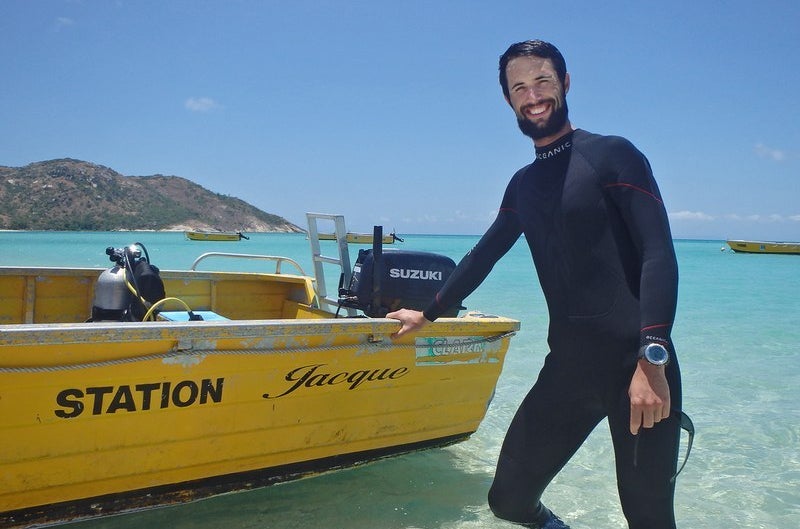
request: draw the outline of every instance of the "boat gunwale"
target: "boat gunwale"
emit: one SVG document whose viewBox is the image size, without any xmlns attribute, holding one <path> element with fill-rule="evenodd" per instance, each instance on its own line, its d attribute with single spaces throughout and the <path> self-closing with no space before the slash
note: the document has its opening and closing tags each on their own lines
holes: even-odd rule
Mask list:
<svg viewBox="0 0 800 529">
<path fill-rule="evenodd" d="M 23 334 L 40 337 L 29 343 L 42 345 L 41 339 L 48 334 L 56 334 L 63 339 L 65 333 L 74 332 L 76 340 L 69 343 L 162 340 L 173 338 L 180 334 L 191 334 L 193 338 L 219 338 L 221 332 L 225 332 L 225 337 L 234 339 L 256 336 L 262 337 L 330 333 L 333 327 L 344 329 L 335 333 L 342 336 L 383 335 L 387 337 L 397 331 L 398 321 L 386 318 L 331 318 L 309 319 L 283 319 L 202 321 L 106 322 L 56 323 L 29 323 L 0 325 L 0 347 L 8 345 L 25 345 L 20 339 Z M 427 326 L 424 330 L 409 336 L 445 335 L 464 332 L 466 327 L 471 335 L 496 332 L 498 326 L 510 331 L 517 331 L 520 327 L 520 321 L 503 317 L 481 317 L 465 316 L 454 318 L 441 318 Z M 172 336 L 165 336 L 165 331 L 171 331 Z M 79 335 L 87 338 L 83 340 L 77 340 Z"/>
</svg>

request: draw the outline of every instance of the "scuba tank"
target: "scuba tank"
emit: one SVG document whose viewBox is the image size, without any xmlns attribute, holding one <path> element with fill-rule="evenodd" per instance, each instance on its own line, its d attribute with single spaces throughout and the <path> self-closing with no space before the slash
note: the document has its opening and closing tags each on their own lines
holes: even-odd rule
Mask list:
<svg viewBox="0 0 800 529">
<path fill-rule="evenodd" d="M 159 269 L 150 263 L 146 248 L 139 242 L 119 250 L 109 246 L 105 252 L 114 266 L 102 272 L 98 278 L 95 288 L 92 311 L 91 321 L 142 321 L 150 305 L 165 298 L 165 289 L 159 274 Z"/>
<path fill-rule="evenodd" d="M 92 321 L 124 321 L 126 314 L 131 303 L 132 295 L 125 283 L 125 269 L 118 264 L 113 267 L 103 271 L 100 275 L 95 286 L 92 314 Z"/>
</svg>

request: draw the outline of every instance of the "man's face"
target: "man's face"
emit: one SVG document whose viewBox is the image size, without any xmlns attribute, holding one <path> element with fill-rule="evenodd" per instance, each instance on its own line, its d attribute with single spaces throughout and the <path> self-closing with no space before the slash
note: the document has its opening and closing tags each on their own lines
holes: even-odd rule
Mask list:
<svg viewBox="0 0 800 529">
<path fill-rule="evenodd" d="M 556 139 L 564 130 L 567 124 L 568 112 L 565 96 L 569 86 L 569 75 L 565 79 L 565 86 L 562 85 L 550 60 L 532 56 L 523 56 L 511 60 L 506 67 L 509 95 L 507 100 L 515 112 L 520 130 L 526 135 L 543 143 Z"/>
</svg>

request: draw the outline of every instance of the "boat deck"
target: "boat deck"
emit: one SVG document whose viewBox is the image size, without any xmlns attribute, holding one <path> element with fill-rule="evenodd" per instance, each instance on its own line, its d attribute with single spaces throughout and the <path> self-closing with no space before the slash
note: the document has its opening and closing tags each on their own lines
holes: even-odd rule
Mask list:
<svg viewBox="0 0 800 529">
<path fill-rule="evenodd" d="M 182 300 L 193 310 L 213 312 L 231 320 L 273 319 L 326 317 L 326 313 L 313 310 L 316 296 L 311 278 L 297 275 L 281 274 L 262 274 L 227 272 L 178 271 L 160 271 L 168 297 Z M 87 321 L 92 312 L 94 286 L 102 270 L 90 268 L 26 268 L 0 267 L 0 325 L 43 323 L 77 323 Z M 183 304 L 166 302 L 164 308 L 181 309 Z"/>
</svg>

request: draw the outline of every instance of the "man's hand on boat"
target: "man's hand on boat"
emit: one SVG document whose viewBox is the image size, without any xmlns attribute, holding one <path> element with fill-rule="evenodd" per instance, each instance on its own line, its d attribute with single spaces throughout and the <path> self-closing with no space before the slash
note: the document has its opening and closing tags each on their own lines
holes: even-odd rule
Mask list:
<svg viewBox="0 0 800 529">
<path fill-rule="evenodd" d="M 409 309 L 401 309 L 396 311 L 386 314 L 387 318 L 399 320 L 401 324 L 401 328 L 390 336 L 393 339 L 399 338 L 407 333 L 419 330 L 430 322 L 424 317 L 423 312 Z"/>
</svg>

